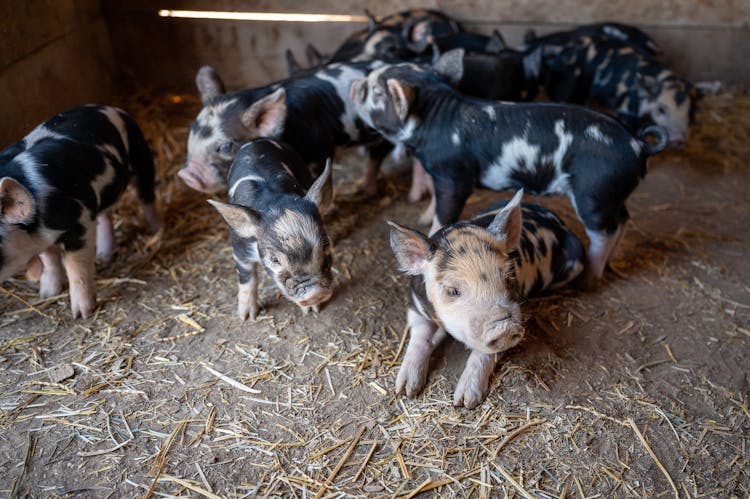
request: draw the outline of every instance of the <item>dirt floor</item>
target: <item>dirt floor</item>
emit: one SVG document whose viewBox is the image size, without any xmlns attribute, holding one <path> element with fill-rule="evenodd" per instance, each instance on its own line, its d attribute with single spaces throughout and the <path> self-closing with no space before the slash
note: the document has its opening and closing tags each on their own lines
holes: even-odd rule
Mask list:
<svg viewBox="0 0 750 499">
<path fill-rule="evenodd" d="M 262 283 L 262 312 L 256 323 L 235 318 L 236 282 L 226 226 L 201 195 L 188 190 L 174 175 L 184 159 L 187 127 L 199 105 L 186 96 L 135 97 L 122 104 L 136 114 L 157 154 L 163 230 L 150 236 L 130 192 L 119 206 L 116 219 L 118 249 L 114 262 L 98 271 L 99 311 L 89 320 L 71 320 L 67 293 L 41 302 L 34 284 L 18 278 L 0 287 L 0 495 L 28 497 L 258 496 L 490 497 L 750 497 L 750 285 L 750 97 L 727 93 L 705 99 L 687 148 L 653 157 L 648 176 L 628 202 L 632 220 L 612 269 L 594 292 L 570 290 L 526 302 L 528 338 L 501 358 L 488 399 L 475 410 L 451 407 L 451 396 L 468 351 L 451 340 L 436 351 L 427 387 L 416 400 L 394 395 L 394 382 L 406 339 L 407 279 L 398 275 L 387 241 L 386 218 L 413 226 L 423 205 L 407 205 L 408 172 L 391 169 L 381 181 L 379 198 L 359 200 L 354 185 L 363 161 L 355 155 L 334 170 L 338 180 L 337 209 L 326 219 L 335 247 L 336 296 L 317 316 L 306 316 L 281 297 L 267 277 Z M 566 199 L 543 199 L 581 236 L 583 231 Z M 471 198 L 466 215 L 510 193 L 481 192 Z"/>
</svg>

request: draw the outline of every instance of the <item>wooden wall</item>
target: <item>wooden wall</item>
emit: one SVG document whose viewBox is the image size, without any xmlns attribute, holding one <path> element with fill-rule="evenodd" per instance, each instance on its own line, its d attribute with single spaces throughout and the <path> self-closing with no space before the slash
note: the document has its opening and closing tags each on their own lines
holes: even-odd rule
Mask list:
<svg viewBox="0 0 750 499">
<path fill-rule="evenodd" d="M 7 0 L 0 3 L 0 149 L 21 138 L 40 122 L 60 111 L 72 106 L 91 102 L 106 103 L 117 93 L 116 82 L 118 66 L 114 62 L 108 27 L 99 0 Z"/>
<path fill-rule="evenodd" d="M 379 16 L 414 7 L 438 8 L 463 21 L 468 28 L 489 33 L 494 28 L 500 28 L 509 43 L 519 43 L 527 28 L 535 28 L 539 34 L 584 23 L 613 20 L 635 24 L 647 30 L 666 50 L 670 64 L 678 71 L 695 80 L 721 80 L 727 83 L 750 83 L 750 65 L 747 60 L 750 49 L 750 0 L 593 0 L 534 0 L 382 1 L 354 0 L 346 3 L 332 0 L 313 0 L 306 2 L 291 0 L 268 0 L 246 1 L 218 0 L 210 3 L 191 0 L 166 0 L 157 4 L 149 0 L 104 0 L 118 61 L 140 76 L 141 81 L 170 88 L 193 88 L 193 76 L 201 64 L 214 65 L 230 87 L 260 85 L 286 75 L 284 51 L 290 47 L 300 60 L 304 60 L 304 47 L 310 41 L 323 51 L 330 52 L 350 33 L 365 26 L 356 23 L 272 23 L 245 21 L 190 20 L 156 17 L 158 8 L 180 9 L 361 14 L 366 7 Z"/>
<path fill-rule="evenodd" d="M 678 71 L 695 80 L 720 80 L 728 84 L 750 84 L 750 0 L 564 0 L 550 1 L 536 0 L 378 1 L 299 0 L 214 1 L 182 0 L 7 0 L 0 3 L 0 148 L 20 138 L 41 120 L 68 107 L 89 102 L 105 103 L 123 89 L 121 81 L 134 82 L 146 88 L 176 91 L 194 91 L 194 74 L 203 63 L 215 66 L 230 88 L 264 84 L 286 76 L 285 48 L 291 48 L 304 61 L 304 47 L 309 41 L 325 52 L 331 52 L 350 33 L 365 26 L 357 23 L 274 23 L 239 21 L 189 20 L 157 17 L 158 9 L 180 9 L 361 14 L 366 7 L 379 16 L 413 7 L 439 8 L 463 21 L 471 29 L 486 32 L 498 27 L 510 43 L 518 43 L 526 29 L 535 28 L 539 34 L 589 22 L 616 20 L 642 26 L 666 49 L 668 62 Z"/>
</svg>

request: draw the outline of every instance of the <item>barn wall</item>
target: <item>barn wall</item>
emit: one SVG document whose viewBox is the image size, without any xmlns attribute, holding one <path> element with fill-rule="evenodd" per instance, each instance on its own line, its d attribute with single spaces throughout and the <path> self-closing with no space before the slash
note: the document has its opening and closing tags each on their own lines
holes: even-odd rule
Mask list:
<svg viewBox="0 0 750 499">
<path fill-rule="evenodd" d="M 20 138 L 40 121 L 67 107 L 88 102 L 107 102 L 122 89 L 122 80 L 150 88 L 193 92 L 195 71 L 203 64 L 215 65 L 230 88 L 262 84 L 286 76 L 284 49 L 291 48 L 302 61 L 306 43 L 312 42 L 323 52 L 332 52 L 348 34 L 365 26 L 358 23 L 263 23 L 161 18 L 156 15 L 158 8 L 360 14 L 367 6 L 378 16 L 413 7 L 439 8 L 463 21 L 471 29 L 488 32 L 497 26 L 512 44 L 518 43 L 527 28 L 535 28 L 540 34 L 586 22 L 617 20 L 643 26 L 666 49 L 671 66 L 694 80 L 719 79 L 729 84 L 750 83 L 750 66 L 745 60 L 750 51 L 750 2 L 743 0 L 714 1 L 710 0 L 600 0 L 589 2 L 578 0 L 543 1 L 539 0 L 391 1 L 354 0 L 346 3 L 332 0 L 259 0 L 255 1 L 139 0 L 10 0 L 0 4 L 0 147 Z"/>
<path fill-rule="evenodd" d="M 745 60 L 750 51 L 750 2 L 743 0 L 659 0 L 599 0 L 588 2 L 577 0 L 532 0 L 390 1 L 354 0 L 346 3 L 335 0 L 314 0 L 302 3 L 294 0 L 220 1 L 168 0 L 157 3 L 150 0 L 103 0 L 111 28 L 113 43 L 119 63 L 133 71 L 142 83 L 178 90 L 192 89 L 195 72 L 203 63 L 215 66 L 230 88 L 263 84 L 286 75 L 284 50 L 290 47 L 303 62 L 305 45 L 311 41 L 323 52 L 332 52 L 348 34 L 365 26 L 357 23 L 272 23 L 240 21 L 190 20 L 156 17 L 158 8 L 178 9 L 361 14 L 366 7 L 380 16 L 412 7 L 439 8 L 463 21 L 468 28 L 488 33 L 497 26 L 511 44 L 520 43 L 523 34 L 529 27 L 541 34 L 583 23 L 610 20 L 617 20 L 642 26 L 666 49 L 668 62 L 678 71 L 695 80 L 719 79 L 729 84 L 750 83 L 750 67 Z"/>
<path fill-rule="evenodd" d="M 115 69 L 107 24 L 103 16 L 99 0 L 73 0 L 64 2 L 53 0 L 21 0 L 0 2 L 0 148 L 19 139 L 38 123 L 64 109 L 75 105 L 92 102 L 107 102 L 116 94 Z"/>
</svg>

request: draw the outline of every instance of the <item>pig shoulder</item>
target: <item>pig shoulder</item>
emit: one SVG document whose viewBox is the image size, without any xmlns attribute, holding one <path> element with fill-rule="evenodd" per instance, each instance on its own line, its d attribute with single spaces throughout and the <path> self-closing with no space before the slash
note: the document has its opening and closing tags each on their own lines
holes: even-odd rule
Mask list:
<svg viewBox="0 0 750 499">
<path fill-rule="evenodd" d="M 537 204 L 522 203 L 522 230 L 519 247 L 509 255 L 513 259 L 520 295 L 529 296 L 560 287 L 578 276 L 583 269 L 585 257 L 585 252 L 581 242 L 552 211 Z M 473 219 L 472 223 L 485 228 L 490 224 L 496 214 L 508 202 L 501 202 L 492 206 Z"/>
</svg>

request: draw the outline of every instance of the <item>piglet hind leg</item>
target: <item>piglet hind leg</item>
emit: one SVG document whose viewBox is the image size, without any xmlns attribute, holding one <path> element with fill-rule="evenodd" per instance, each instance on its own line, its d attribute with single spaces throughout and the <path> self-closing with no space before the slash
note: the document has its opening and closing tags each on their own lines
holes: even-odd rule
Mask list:
<svg viewBox="0 0 750 499">
<path fill-rule="evenodd" d="M 97 217 L 96 224 L 96 257 L 102 262 L 106 264 L 110 262 L 114 249 L 114 233 L 112 221 L 110 213 L 106 212 L 102 212 Z"/>
<path fill-rule="evenodd" d="M 240 266 L 238 262 L 237 268 L 238 274 L 238 314 L 240 319 L 244 321 L 249 318 L 253 320 L 257 317 L 258 311 L 258 291 L 257 264 L 252 262 L 248 268 Z"/>
<path fill-rule="evenodd" d="M 405 391 L 408 397 L 415 397 L 423 388 L 426 381 L 430 358 L 432 353 L 437 346 L 445 337 L 446 333 L 433 322 L 423 317 L 411 307 L 407 315 L 408 324 L 410 329 L 410 339 L 397 376 L 396 385 L 396 394 Z"/>
<path fill-rule="evenodd" d="M 92 314 L 96 305 L 95 282 L 96 231 L 93 222 L 84 231 L 82 245 L 75 243 L 71 249 L 71 245 L 66 245 L 63 260 L 69 283 L 69 291 L 71 302 L 71 309 L 74 318 L 79 317 L 87 318 Z"/>
<path fill-rule="evenodd" d="M 489 389 L 489 379 L 496 365 L 497 359 L 497 355 L 484 353 L 476 351 L 472 351 L 468 359 L 464 370 L 458 382 L 455 392 L 453 402 L 454 406 L 463 406 L 470 409 L 474 408 L 480 404 L 486 397 Z"/>
<path fill-rule="evenodd" d="M 64 288 L 65 277 L 62 262 L 62 255 L 58 246 L 53 245 L 39 255 L 42 265 L 42 269 L 40 279 L 39 294 L 41 298 L 48 298 L 60 294 Z"/>
<path fill-rule="evenodd" d="M 425 170 L 422 164 L 417 158 L 412 158 L 412 178 L 410 190 L 408 194 L 408 201 L 411 203 L 415 203 L 419 201 L 425 193 L 434 190 L 432 187 L 432 180 Z M 430 220 L 432 216 L 430 215 Z"/>
<path fill-rule="evenodd" d="M 605 269 L 615 252 L 617 247 L 623 236 L 625 229 L 625 223 L 620 223 L 614 231 L 600 230 L 593 230 L 586 228 L 586 233 L 590 242 L 587 254 L 586 265 L 584 273 L 582 277 L 582 283 L 584 288 L 589 289 L 593 288 L 602 277 Z"/>
</svg>

